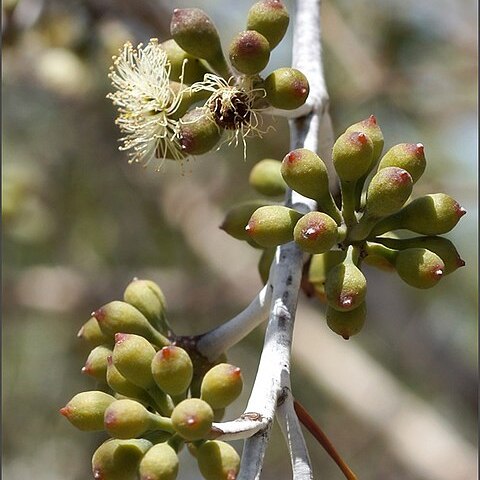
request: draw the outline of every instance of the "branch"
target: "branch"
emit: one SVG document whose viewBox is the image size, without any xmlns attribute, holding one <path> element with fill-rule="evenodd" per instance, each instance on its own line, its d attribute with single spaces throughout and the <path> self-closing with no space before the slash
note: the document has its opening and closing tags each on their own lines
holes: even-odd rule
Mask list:
<svg viewBox="0 0 480 480">
<path fill-rule="evenodd" d="M 210 360 L 215 360 L 222 353 L 232 346 L 239 342 L 255 328 L 268 318 L 268 309 L 270 305 L 271 297 L 271 290 L 267 284 L 254 299 L 247 308 L 227 322 L 219 326 L 204 334 L 197 337 L 196 347 L 199 353 Z"/>
</svg>

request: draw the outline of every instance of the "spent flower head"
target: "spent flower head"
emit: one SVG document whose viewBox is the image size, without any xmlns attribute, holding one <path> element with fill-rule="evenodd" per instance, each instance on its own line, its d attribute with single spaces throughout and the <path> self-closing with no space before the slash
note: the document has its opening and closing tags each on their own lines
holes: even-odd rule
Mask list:
<svg viewBox="0 0 480 480">
<path fill-rule="evenodd" d="M 151 39 L 147 45 L 140 44 L 135 48 L 130 42 L 126 43 L 115 58 L 109 76 L 116 91 L 107 95 L 118 108 L 118 117 L 116 121 L 125 136 L 119 140 L 123 142 L 120 150 L 129 150 L 130 163 L 137 162 L 148 164 L 154 156 L 160 159 L 169 157 L 179 161 L 184 158 L 178 140 L 178 120 L 173 117 L 180 105 L 183 96 L 182 88 L 173 90 L 169 78 L 171 66 L 166 53 L 156 39 Z"/>
</svg>

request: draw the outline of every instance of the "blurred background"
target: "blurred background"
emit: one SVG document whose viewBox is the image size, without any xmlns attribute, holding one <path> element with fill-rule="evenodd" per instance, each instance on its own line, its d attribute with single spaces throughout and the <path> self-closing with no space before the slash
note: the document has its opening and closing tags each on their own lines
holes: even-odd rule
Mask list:
<svg viewBox="0 0 480 480">
<path fill-rule="evenodd" d="M 119 133 L 114 124 L 115 110 L 105 96 L 111 89 L 107 76 L 112 57 L 126 40 L 145 42 L 153 36 L 165 40 L 173 7 L 201 7 L 215 20 L 225 45 L 244 27 L 251 1 L 221 2 L 210 0 L 4 0 L 2 8 L 3 72 L 3 174 L 2 178 L 3 262 L 3 473 L 6 480 L 82 480 L 91 478 L 90 457 L 104 436 L 79 432 L 57 413 L 76 392 L 96 388 L 93 380 L 79 373 L 89 350 L 75 335 L 92 310 L 123 295 L 123 290 L 134 276 L 157 280 L 167 296 L 171 322 L 179 334 L 197 334 L 223 322 L 244 308 L 261 287 L 256 265 L 259 253 L 217 229 L 227 208 L 238 201 L 257 197 L 246 182 L 251 166 L 264 157 L 281 159 L 289 149 L 287 123 L 281 119 L 272 122 L 277 132 L 250 142 L 246 162 L 240 149 L 226 148 L 188 162 L 183 173 L 178 164 L 167 163 L 161 172 L 128 165 L 125 153 L 117 151 Z M 336 136 L 353 123 L 374 113 L 385 135 L 386 149 L 399 142 L 424 143 L 428 164 L 424 176 L 415 187 L 415 195 L 445 191 L 459 201 L 469 212 L 447 237 L 454 241 L 467 265 L 427 292 L 407 287 L 396 275 L 367 269 L 369 320 L 361 334 L 346 342 L 325 327 L 323 304 L 301 297 L 296 323 L 293 371 L 294 393 L 329 436 L 360 479 L 423 480 L 472 480 L 476 478 L 477 338 L 477 2 L 462 0 L 357 0 L 324 0 L 322 8 L 324 63 Z M 230 361 L 242 367 L 247 382 L 243 394 L 227 413 L 229 419 L 242 412 L 252 384 L 263 339 L 261 327 L 230 352 Z M 262 479 L 289 479 L 289 459 L 280 433 L 275 426 Z M 342 474 L 307 433 L 316 478 L 342 479 Z M 283 43 L 273 51 L 267 72 L 291 64 L 291 26 Z M 192 460 L 185 454 L 179 479 L 199 478 Z"/>
</svg>

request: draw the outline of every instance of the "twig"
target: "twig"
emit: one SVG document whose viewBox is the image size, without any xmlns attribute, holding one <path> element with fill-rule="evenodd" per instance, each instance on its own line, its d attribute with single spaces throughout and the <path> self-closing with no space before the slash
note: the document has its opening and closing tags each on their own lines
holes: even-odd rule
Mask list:
<svg viewBox="0 0 480 480">
<path fill-rule="evenodd" d="M 301 422 L 317 440 L 339 467 L 344 474 L 347 480 L 358 480 L 356 476 L 338 453 L 333 445 L 325 433 L 321 429 L 312 417 L 308 413 L 302 405 L 297 400 L 293 400 L 294 408 L 297 415 Z"/>
</svg>

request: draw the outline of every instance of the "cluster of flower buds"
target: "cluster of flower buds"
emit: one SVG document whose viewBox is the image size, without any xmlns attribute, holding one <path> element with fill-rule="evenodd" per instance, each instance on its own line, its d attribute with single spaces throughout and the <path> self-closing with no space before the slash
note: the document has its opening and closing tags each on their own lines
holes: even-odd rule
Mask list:
<svg viewBox="0 0 480 480">
<path fill-rule="evenodd" d="M 74 426 L 85 431 L 105 431 L 110 437 L 94 453 L 92 463 L 94 478 L 101 480 L 174 480 L 177 476 L 179 465 L 178 453 L 185 444 L 196 458 L 203 477 L 208 480 L 235 480 L 241 460 L 234 448 L 225 442 L 215 440 L 215 431 L 212 427 L 213 422 L 221 420 L 227 407 L 241 394 L 243 383 L 240 368 L 227 363 L 225 354 L 212 363 L 190 349 L 188 340 L 173 335 L 166 317 L 166 302 L 161 289 L 152 281 L 135 279 L 126 288 L 123 301 L 112 301 L 95 311 L 79 332 L 79 336 L 93 347 L 81 371 L 97 380 L 99 389 L 78 393 L 60 411 Z"/>
<path fill-rule="evenodd" d="M 289 22 L 289 15 L 281 0 L 260 0 L 249 9 L 245 30 L 235 35 L 228 49 L 227 62 L 218 32 L 213 22 L 205 12 L 197 8 L 174 9 L 170 27 L 172 38 L 162 43 L 153 38 L 146 46 L 134 47 L 128 42 L 114 59 L 110 75 L 115 91 L 108 96 L 119 109 L 117 123 L 124 134 L 122 149 L 129 150 L 132 162 L 148 163 L 153 157 L 179 160 L 204 153 L 225 142 L 238 144 L 241 139 L 245 150 L 245 137 L 262 134 L 262 112 L 271 107 L 282 110 L 296 109 L 305 103 L 309 93 L 308 81 L 300 71 L 292 68 L 278 68 L 263 78 L 260 74 L 267 67 L 271 52 L 285 35 Z"/>
<path fill-rule="evenodd" d="M 335 142 L 332 153 L 333 164 L 340 184 L 341 196 L 337 204 L 329 188 L 329 179 L 326 166 L 315 152 L 305 149 L 299 149 L 289 152 L 282 161 L 266 158 L 255 165 L 250 174 L 250 184 L 258 192 L 266 196 L 273 197 L 284 194 L 288 187 L 304 196 L 316 201 L 318 210 L 303 214 L 292 208 L 262 200 L 249 201 L 231 208 L 221 226 L 228 234 L 264 250 L 259 263 L 261 279 L 266 282 L 276 246 L 293 241 L 309 256 L 304 283 L 308 293 L 315 294 L 327 303 L 326 319 L 330 328 L 346 339 L 359 332 L 364 323 L 366 314 L 365 301 L 367 282 L 361 270 L 362 263 L 397 272 L 400 278 L 409 285 L 422 289 L 432 288 L 443 276 L 451 273 L 464 264 L 453 244 L 439 235 L 449 232 L 466 212 L 452 197 L 442 193 L 426 195 L 409 201 L 413 187 L 425 170 L 426 164 L 423 144 L 403 144 L 394 145 L 382 156 L 384 138 L 374 115 L 348 128 Z M 396 230 L 406 230 L 410 233 L 399 238 Z"/>
</svg>

